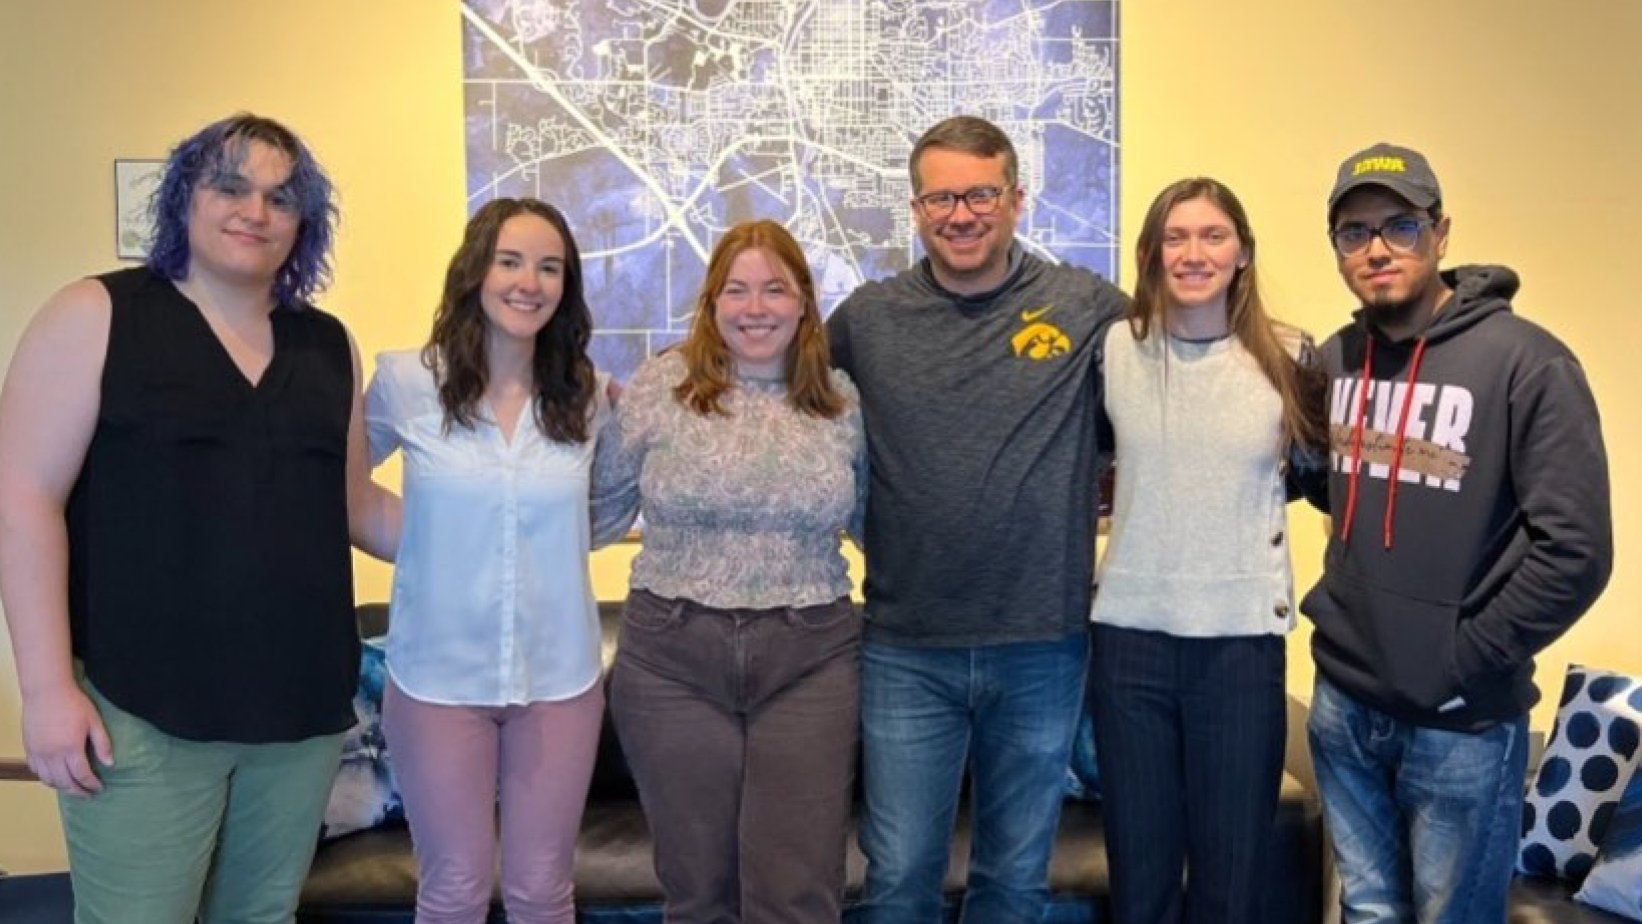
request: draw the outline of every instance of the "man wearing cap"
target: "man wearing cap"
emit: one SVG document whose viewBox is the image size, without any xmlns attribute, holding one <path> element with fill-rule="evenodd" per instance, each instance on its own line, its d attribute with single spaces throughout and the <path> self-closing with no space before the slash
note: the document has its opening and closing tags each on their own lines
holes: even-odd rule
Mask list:
<svg viewBox="0 0 1642 924">
<path fill-rule="evenodd" d="M 1308 735 L 1341 878 L 1345 922 L 1502 922 L 1520 828 L 1527 756 L 1527 710 L 1537 701 L 1532 658 L 1582 615 L 1605 586 L 1613 560 L 1608 477 L 1597 409 L 1578 361 L 1551 333 L 1511 312 L 1518 276 L 1503 266 L 1465 266 L 1439 271 L 1451 232 L 1436 177 L 1422 154 L 1381 143 L 1345 160 L 1328 201 L 1329 232 L 1341 277 L 1361 302 L 1351 321 L 1324 344 L 1320 357 L 1330 378 L 1331 457 L 1325 481 L 1307 490 L 1316 505 L 1334 514 L 1323 576 L 1301 605 L 1312 620 L 1317 677 Z"/>
</svg>

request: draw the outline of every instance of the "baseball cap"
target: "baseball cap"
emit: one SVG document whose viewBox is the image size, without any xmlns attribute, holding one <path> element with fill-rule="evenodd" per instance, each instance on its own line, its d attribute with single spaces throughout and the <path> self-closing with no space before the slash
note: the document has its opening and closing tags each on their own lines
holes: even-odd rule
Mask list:
<svg viewBox="0 0 1642 924">
<path fill-rule="evenodd" d="M 1328 204 L 1330 216 L 1342 198 L 1353 190 L 1366 185 L 1385 186 L 1417 208 L 1427 209 L 1442 199 L 1439 184 L 1426 158 L 1421 154 L 1410 149 L 1382 142 L 1349 157 L 1341 164 Z"/>
</svg>

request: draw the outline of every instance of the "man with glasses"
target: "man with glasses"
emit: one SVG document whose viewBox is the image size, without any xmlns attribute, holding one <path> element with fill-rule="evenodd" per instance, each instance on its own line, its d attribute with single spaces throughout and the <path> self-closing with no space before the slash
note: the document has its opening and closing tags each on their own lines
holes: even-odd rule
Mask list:
<svg viewBox="0 0 1642 924">
<path fill-rule="evenodd" d="M 1577 359 L 1555 337 L 1510 309 L 1519 279 L 1505 266 L 1465 266 L 1439 272 L 1451 233 L 1436 177 L 1420 153 L 1381 143 L 1345 160 L 1329 200 L 1329 234 L 1343 279 L 1362 304 L 1354 319 L 1323 346 L 1320 356 L 1331 380 L 1332 451 L 1325 481 L 1307 492 L 1334 517 L 1323 577 L 1301 605 L 1313 622 L 1317 677 L 1308 735 L 1342 883 L 1345 921 L 1497 924 L 1506 919 L 1506 900 L 1521 823 L 1527 752 L 1527 712 L 1539 696 L 1532 680 L 1534 655 L 1565 631 L 1597 598 L 1611 570 L 1612 544 L 1607 471 L 1597 409 Z"/>
<path fill-rule="evenodd" d="M 910 158 L 913 218 L 926 257 L 894 278 L 862 285 L 834 312 L 828 327 L 835 362 L 852 376 L 860 390 L 872 470 L 866 520 L 866 632 L 862 660 L 862 719 L 865 810 L 860 843 L 869 861 L 864 899 L 872 924 L 931 924 L 941 919 L 941 890 L 964 770 L 971 770 L 972 844 L 963 919 L 970 924 L 1038 924 L 1047 898 L 1047 869 L 1083 687 L 1097 498 L 1095 423 L 1101 392 L 1094 372 L 1099 333 L 1124 310 L 1123 293 L 1085 269 L 1056 264 L 1027 253 L 1013 238 L 1025 201 L 1013 146 L 1001 129 L 977 117 L 956 117 L 934 126 L 916 143 Z"/>
</svg>

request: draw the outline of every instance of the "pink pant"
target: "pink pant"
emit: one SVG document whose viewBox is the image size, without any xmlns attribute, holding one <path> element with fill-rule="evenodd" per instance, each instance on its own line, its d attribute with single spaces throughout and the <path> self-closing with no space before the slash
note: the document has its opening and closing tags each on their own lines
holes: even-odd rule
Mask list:
<svg viewBox="0 0 1642 924">
<path fill-rule="evenodd" d="M 415 700 L 390 681 L 385 696 L 383 726 L 412 835 L 418 867 L 417 924 L 481 924 L 486 918 L 493 888 L 498 790 L 500 795 L 502 898 L 510 924 L 573 924 L 573 870 L 574 850 L 595 756 L 604 704 L 602 684 L 569 700 L 502 707 L 445 706 Z"/>
</svg>

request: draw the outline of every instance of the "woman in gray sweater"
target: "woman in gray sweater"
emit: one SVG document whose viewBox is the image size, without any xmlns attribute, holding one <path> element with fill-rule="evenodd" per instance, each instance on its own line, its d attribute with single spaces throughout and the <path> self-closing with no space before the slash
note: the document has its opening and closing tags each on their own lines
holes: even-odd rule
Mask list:
<svg viewBox="0 0 1642 924">
<path fill-rule="evenodd" d="M 1104 341 L 1105 408 L 1117 442 L 1112 524 L 1092 613 L 1091 701 L 1104 793 L 1115 919 L 1122 924 L 1235 923 L 1260 921 L 1261 862 L 1276 806 L 1285 740 L 1285 636 L 1295 622 L 1285 511 L 1287 465 L 1323 446 L 1322 379 L 1296 359 L 1307 351 L 1302 333 L 1269 320 L 1259 295 L 1254 264 L 1255 242 L 1245 211 L 1232 192 L 1217 180 L 1198 178 L 1173 183 L 1153 201 L 1137 242 L 1138 283 L 1126 324 L 1112 325 Z"/>
<path fill-rule="evenodd" d="M 858 719 L 860 618 L 851 602 L 839 531 L 858 523 L 866 495 L 865 448 L 857 390 L 842 372 L 832 369 L 811 275 L 797 241 L 776 221 L 754 221 L 732 227 L 713 251 L 690 334 L 681 347 L 650 359 L 636 372 L 599 444 L 595 470 L 595 512 L 608 502 L 627 523 L 642 509 L 645 543 L 634 563 L 610 694 L 614 720 L 652 831 L 669 924 L 776 921 L 836 924 L 839 918 Z"/>
</svg>

